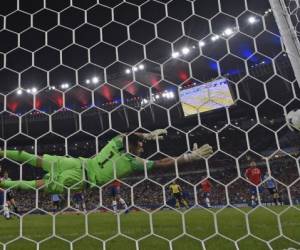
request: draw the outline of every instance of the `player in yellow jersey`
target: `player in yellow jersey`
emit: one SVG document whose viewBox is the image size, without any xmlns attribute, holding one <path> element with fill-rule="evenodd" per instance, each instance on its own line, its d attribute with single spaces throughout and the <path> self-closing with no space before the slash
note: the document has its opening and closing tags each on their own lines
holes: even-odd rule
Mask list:
<svg viewBox="0 0 300 250">
<path fill-rule="evenodd" d="M 182 204 L 187 208 L 189 208 L 189 204 L 188 203 L 184 198 L 182 193 L 183 191 L 180 185 L 175 182 L 177 181 L 173 181 L 173 182 L 169 187 L 171 193 L 174 198 L 175 198 L 176 202 L 176 208 L 180 208 L 180 204 Z"/>
</svg>

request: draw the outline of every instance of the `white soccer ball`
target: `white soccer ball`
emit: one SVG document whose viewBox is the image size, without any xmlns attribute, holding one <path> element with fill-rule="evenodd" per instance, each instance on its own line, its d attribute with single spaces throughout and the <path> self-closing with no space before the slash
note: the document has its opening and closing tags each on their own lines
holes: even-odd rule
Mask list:
<svg viewBox="0 0 300 250">
<path fill-rule="evenodd" d="M 288 113 L 286 117 L 287 124 L 290 129 L 290 130 L 294 131 L 296 130 L 300 131 L 300 109 L 296 110 L 293 110 Z"/>
</svg>

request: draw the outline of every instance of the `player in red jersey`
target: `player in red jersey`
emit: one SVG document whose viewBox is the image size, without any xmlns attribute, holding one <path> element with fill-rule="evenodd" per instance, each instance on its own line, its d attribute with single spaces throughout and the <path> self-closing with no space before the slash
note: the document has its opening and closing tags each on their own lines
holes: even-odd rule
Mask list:
<svg viewBox="0 0 300 250">
<path fill-rule="evenodd" d="M 204 200 L 207 207 L 207 208 L 211 208 L 210 199 L 210 195 L 212 187 L 212 186 L 211 182 L 207 179 L 203 180 L 200 184 L 200 188 L 202 189 L 203 195 Z"/>
<path fill-rule="evenodd" d="M 126 203 L 124 199 L 122 198 L 120 192 L 121 188 L 121 184 L 118 180 L 114 180 L 116 181 L 113 181 L 111 190 L 112 200 L 112 206 L 115 213 L 119 212 L 118 211 L 118 202 L 124 208 L 125 212 L 128 212 L 128 208 Z"/>
<path fill-rule="evenodd" d="M 257 205 L 257 186 L 261 183 L 262 179 L 262 174 L 260 168 L 258 168 L 256 163 L 255 161 L 251 161 L 250 164 L 250 166 L 246 169 L 245 174 L 246 179 L 250 181 L 255 186 L 251 186 L 250 190 L 251 194 L 251 206 L 254 207 Z M 259 192 L 261 192 L 260 186 L 259 188 Z"/>
</svg>

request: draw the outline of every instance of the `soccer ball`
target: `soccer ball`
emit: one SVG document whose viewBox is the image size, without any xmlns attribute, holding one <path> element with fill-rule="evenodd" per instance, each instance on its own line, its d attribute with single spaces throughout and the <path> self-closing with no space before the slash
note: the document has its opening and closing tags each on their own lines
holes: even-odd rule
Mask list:
<svg viewBox="0 0 300 250">
<path fill-rule="evenodd" d="M 300 131 L 300 109 L 296 110 L 293 110 L 288 113 L 286 117 L 287 124 L 290 130 L 294 131 L 296 130 Z"/>
</svg>

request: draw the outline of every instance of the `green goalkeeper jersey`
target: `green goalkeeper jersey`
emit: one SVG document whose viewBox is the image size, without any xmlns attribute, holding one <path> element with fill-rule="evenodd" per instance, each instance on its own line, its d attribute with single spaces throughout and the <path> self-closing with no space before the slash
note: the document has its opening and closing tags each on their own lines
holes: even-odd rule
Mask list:
<svg viewBox="0 0 300 250">
<path fill-rule="evenodd" d="M 87 178 L 90 183 L 94 185 L 102 185 L 109 182 L 115 178 L 120 178 L 125 177 L 136 171 L 143 171 L 145 166 L 149 170 L 153 167 L 154 163 L 153 161 L 146 161 L 130 155 L 131 154 L 126 153 L 124 147 L 123 148 L 122 136 L 116 136 L 94 157 L 90 159 L 83 159 L 86 164 Z"/>
</svg>

